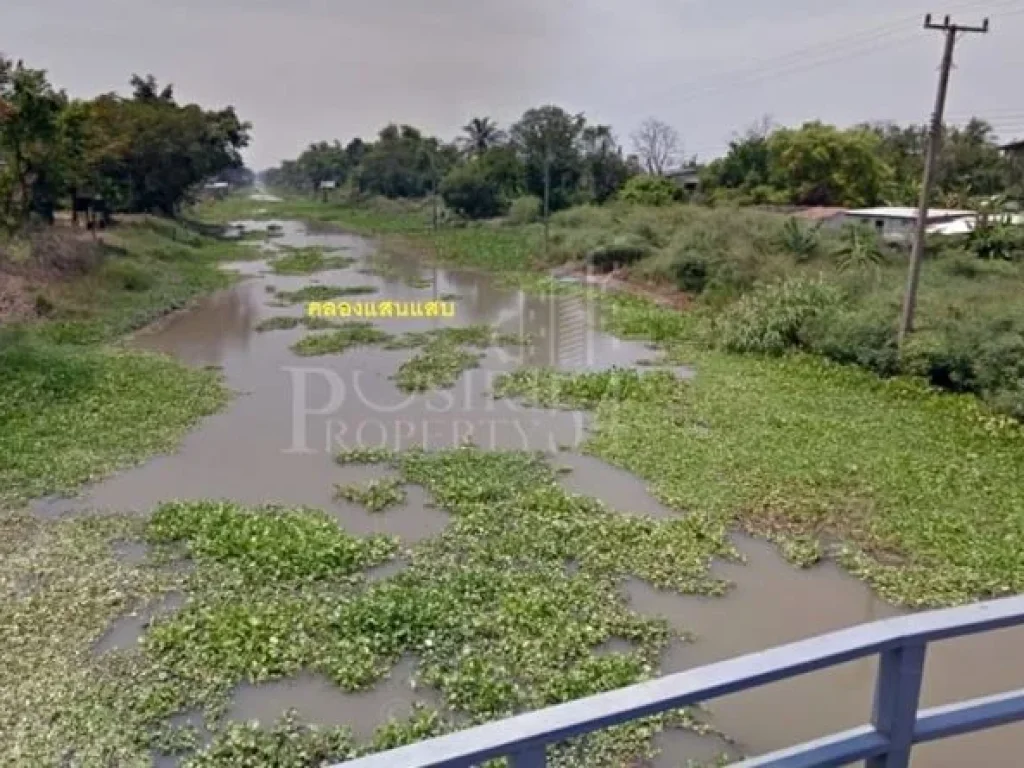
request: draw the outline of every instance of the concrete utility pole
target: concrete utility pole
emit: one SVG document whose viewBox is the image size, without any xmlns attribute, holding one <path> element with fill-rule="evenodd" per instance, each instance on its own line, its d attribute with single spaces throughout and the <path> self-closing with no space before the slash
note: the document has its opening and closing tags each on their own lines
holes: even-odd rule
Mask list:
<svg viewBox="0 0 1024 768">
<path fill-rule="evenodd" d="M 927 14 L 924 25 L 925 29 L 942 31 L 945 35 L 945 44 L 935 105 L 931 120 L 916 228 L 898 337 L 898 345 L 902 348 L 905 338 L 912 330 L 917 297 L 917 292 L 924 252 L 930 196 L 934 179 L 935 167 L 942 139 L 943 118 L 955 44 L 959 33 L 988 33 L 989 19 L 985 18 L 981 27 L 964 26 L 952 24 L 948 14 L 940 25 L 932 23 L 932 15 Z"/>
<path fill-rule="evenodd" d="M 550 205 L 550 188 L 551 182 L 550 175 L 552 158 L 550 147 L 545 151 L 544 168 L 544 191 L 543 210 L 544 232 L 544 254 L 545 262 L 547 262 L 549 255 L 549 227 Z"/>
</svg>

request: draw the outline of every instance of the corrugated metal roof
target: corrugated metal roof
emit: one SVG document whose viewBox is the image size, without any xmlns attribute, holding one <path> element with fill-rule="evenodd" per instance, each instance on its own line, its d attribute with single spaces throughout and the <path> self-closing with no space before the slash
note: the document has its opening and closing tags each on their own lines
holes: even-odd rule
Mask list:
<svg viewBox="0 0 1024 768">
<path fill-rule="evenodd" d="M 848 210 L 846 215 L 861 217 L 907 219 L 917 219 L 918 212 L 916 208 L 904 207 L 877 207 L 871 208 Z M 949 218 L 975 215 L 976 211 L 968 210 L 930 208 L 928 212 L 928 218 Z"/>
<path fill-rule="evenodd" d="M 968 234 L 976 228 L 978 216 L 973 215 L 930 226 L 926 229 L 928 234 L 954 235 Z M 1024 215 L 1012 213 L 997 213 L 988 215 L 990 222 L 1019 225 L 1024 224 Z"/>
</svg>

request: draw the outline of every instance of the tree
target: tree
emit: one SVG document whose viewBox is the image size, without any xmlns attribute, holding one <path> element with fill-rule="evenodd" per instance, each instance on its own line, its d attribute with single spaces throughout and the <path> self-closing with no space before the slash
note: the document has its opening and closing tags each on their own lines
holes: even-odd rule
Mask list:
<svg viewBox="0 0 1024 768">
<path fill-rule="evenodd" d="M 525 167 L 514 149 L 508 146 L 494 146 L 473 159 L 472 163 L 479 166 L 484 174 L 496 184 L 505 198 L 510 200 L 524 193 L 525 189 Z"/>
<path fill-rule="evenodd" d="M 734 137 L 725 156 L 717 159 L 707 165 L 701 175 L 702 188 L 713 194 L 718 189 L 740 190 L 750 202 L 765 202 L 759 198 L 770 194 L 771 155 L 768 144 L 769 129 L 763 123 L 748 128 L 744 135 Z"/>
<path fill-rule="evenodd" d="M 602 203 L 614 196 L 628 180 L 631 174 L 628 166 L 609 126 L 602 125 L 584 127 L 581 139 L 584 164 L 582 184 L 589 198 L 595 202 Z"/>
<path fill-rule="evenodd" d="M 634 150 L 649 174 L 662 175 L 676 165 L 682 155 L 681 141 L 678 132 L 670 125 L 652 117 L 644 121 L 640 127 L 631 137 Z"/>
<path fill-rule="evenodd" d="M 855 207 L 875 204 L 881 201 L 891 182 L 891 169 L 879 158 L 880 140 L 873 132 L 857 128 L 844 131 L 818 122 L 810 122 L 797 129 L 779 129 L 767 139 L 770 163 L 770 182 L 775 188 L 786 191 L 791 203 L 803 205 L 844 205 Z"/>
<path fill-rule="evenodd" d="M 506 138 L 505 133 L 499 129 L 497 123 L 487 117 L 473 118 L 462 128 L 464 135 L 459 141 L 460 146 L 467 155 L 478 155 L 504 142 Z"/>
<path fill-rule="evenodd" d="M 440 186 L 440 192 L 446 204 L 461 215 L 474 219 L 488 218 L 498 216 L 506 210 L 507 204 L 500 185 L 493 176 L 489 176 L 482 164 L 473 162 L 456 167 L 447 175 Z"/>
<path fill-rule="evenodd" d="M 169 100 L 160 98 L 125 99 L 109 93 L 86 104 L 84 163 L 80 173 L 90 193 L 103 195 L 115 210 L 174 214 L 198 184 L 227 170 L 244 167 L 239 151 L 249 142 L 249 125 L 239 119 L 233 108 L 206 112 L 196 104 L 180 106 Z"/>
<path fill-rule="evenodd" d="M 0 157 L 5 162 L 0 168 L 0 224 L 10 229 L 20 226 L 33 210 L 49 217 L 60 193 L 66 168 L 62 155 L 65 145 L 62 129 L 61 116 L 69 101 L 64 93 L 54 90 L 43 70 L 34 70 L 0 57 Z"/>
<path fill-rule="evenodd" d="M 162 89 L 159 88 L 156 78 L 151 73 L 144 78 L 134 73 L 130 81 L 133 91 L 133 99 L 137 101 L 152 103 L 174 104 L 173 85 L 169 84 Z"/>
<path fill-rule="evenodd" d="M 427 138 L 414 126 L 390 124 L 381 130 L 377 141 L 364 154 L 358 176 L 358 183 L 360 191 L 393 198 L 422 196 L 434 191 L 457 158 L 458 153 L 455 148 L 443 144 L 434 137 Z"/>
<path fill-rule="evenodd" d="M 550 180 L 550 209 L 555 210 L 568 206 L 573 200 L 579 189 L 584 164 L 580 142 L 586 122 L 582 114 L 572 115 L 557 106 L 549 105 L 528 110 L 511 129 L 510 138 L 524 166 L 527 192 L 543 199 L 546 175 Z"/>
</svg>

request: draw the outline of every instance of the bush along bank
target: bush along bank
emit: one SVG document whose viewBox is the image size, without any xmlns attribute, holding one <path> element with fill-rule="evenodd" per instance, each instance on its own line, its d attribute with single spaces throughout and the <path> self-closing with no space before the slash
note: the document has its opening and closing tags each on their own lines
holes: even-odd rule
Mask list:
<svg viewBox="0 0 1024 768">
<path fill-rule="evenodd" d="M 17 506 L 42 495 L 74 492 L 79 486 L 155 453 L 170 449 L 197 420 L 221 407 L 228 397 L 216 372 L 190 369 L 167 358 L 108 346 L 120 337 L 184 306 L 200 295 L 227 285 L 231 279 L 218 267 L 226 259 L 243 258 L 251 252 L 241 246 L 213 239 L 168 220 L 145 218 L 104 232 L 103 244 L 89 244 L 90 257 L 73 270 L 42 269 L 39 243 L 32 238 L 4 245 L 3 274 L 25 275 L 21 290 L 31 297 L 32 312 L 8 319 L 0 330 L 0 508 Z M 44 238 L 73 237 L 49 232 Z"/>
</svg>

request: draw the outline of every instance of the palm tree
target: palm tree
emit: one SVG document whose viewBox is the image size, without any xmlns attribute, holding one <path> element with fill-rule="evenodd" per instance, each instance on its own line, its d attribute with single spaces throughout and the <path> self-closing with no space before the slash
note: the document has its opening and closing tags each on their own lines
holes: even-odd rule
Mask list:
<svg viewBox="0 0 1024 768">
<path fill-rule="evenodd" d="M 463 128 L 465 135 L 459 141 L 462 148 L 467 154 L 474 155 L 480 154 L 490 148 L 503 142 L 506 137 L 505 132 L 500 130 L 496 122 L 487 117 L 471 119 Z"/>
</svg>

